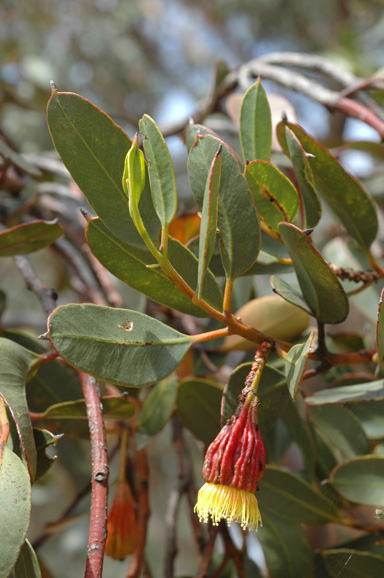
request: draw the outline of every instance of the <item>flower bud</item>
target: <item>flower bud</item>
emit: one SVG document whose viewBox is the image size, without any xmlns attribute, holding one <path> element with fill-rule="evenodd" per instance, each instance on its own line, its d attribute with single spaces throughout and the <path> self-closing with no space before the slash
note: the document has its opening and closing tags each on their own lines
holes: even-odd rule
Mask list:
<svg viewBox="0 0 384 578">
<path fill-rule="evenodd" d="M 137 539 L 137 526 L 131 490 L 128 482 L 124 480 L 118 482 L 116 486 L 115 493 L 108 517 L 107 530 L 107 537 L 105 551 L 106 555 L 118 560 L 124 560 L 128 555 L 132 553 L 136 545 Z"/>
<path fill-rule="evenodd" d="M 123 188 L 129 199 L 130 211 L 132 206 L 137 207 L 145 185 L 145 164 L 144 155 L 138 145 L 138 138 L 136 133 L 132 145 L 126 156 L 124 168 L 123 178 L 122 180 Z"/>
</svg>

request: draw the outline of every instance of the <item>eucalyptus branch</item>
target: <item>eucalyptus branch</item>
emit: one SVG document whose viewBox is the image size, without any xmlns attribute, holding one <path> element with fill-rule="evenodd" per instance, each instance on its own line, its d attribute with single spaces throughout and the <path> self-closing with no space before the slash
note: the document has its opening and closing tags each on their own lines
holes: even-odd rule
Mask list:
<svg viewBox="0 0 384 578">
<path fill-rule="evenodd" d="M 204 550 L 203 558 L 195 578 L 207 578 L 208 574 L 209 567 L 212 557 L 214 546 L 218 532 L 219 527 L 213 526 L 210 522 L 209 531 L 209 539 Z"/>
<path fill-rule="evenodd" d="M 49 316 L 56 307 L 57 305 L 57 294 L 55 290 L 45 285 L 37 275 L 32 266 L 28 258 L 23 255 L 18 255 L 13 257 L 16 266 L 24 279 L 27 288 L 36 294 L 47 316 Z"/>
<path fill-rule="evenodd" d="M 60 516 L 54 521 L 46 525 L 42 533 L 33 543 L 33 547 L 35 550 L 42 546 L 46 541 L 54 535 L 54 533 L 49 531 L 49 529 L 54 527 L 59 526 L 68 519 L 70 518 L 73 512 L 82 499 L 91 491 L 92 487 L 92 480 L 89 480 L 79 491 Z M 120 447 L 120 439 L 118 441 L 109 453 L 109 457 L 110 461 L 114 458 Z"/>
<path fill-rule="evenodd" d="M 80 379 L 82 386 L 86 407 L 90 433 L 92 461 L 92 487 L 90 529 L 87 552 L 87 558 L 85 574 L 85 578 L 100 578 L 102 573 L 107 527 L 108 497 L 108 483 L 109 471 L 107 446 L 99 392 L 95 378 L 79 371 Z"/>
</svg>

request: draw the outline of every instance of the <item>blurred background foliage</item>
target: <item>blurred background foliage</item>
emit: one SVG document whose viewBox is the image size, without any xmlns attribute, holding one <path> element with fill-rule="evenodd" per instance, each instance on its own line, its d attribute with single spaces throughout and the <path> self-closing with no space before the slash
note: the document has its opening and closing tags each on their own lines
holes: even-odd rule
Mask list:
<svg viewBox="0 0 384 578">
<path fill-rule="evenodd" d="M 309 52 L 326 56 L 358 75 L 367 77 L 384 66 L 382 43 L 384 35 L 384 13 L 382 0 L 157 0 L 0 0 L 0 136 L 19 152 L 39 154 L 53 149 L 45 119 L 45 109 L 49 94 L 49 81 L 53 78 L 59 90 L 76 92 L 89 99 L 109 114 L 133 136 L 137 129 L 137 120 L 147 112 L 160 123 L 175 121 L 193 113 L 208 91 L 210 77 L 214 63 L 221 58 L 232 68 L 267 53 L 279 51 Z M 56 518 L 89 478 L 88 444 L 64 440 L 59 445 L 60 460 L 46 477 L 34 487 L 34 521 L 31 529 L 33 538 L 39 536 L 46 522 Z M 150 520 L 149 545 L 153 558 L 160 563 L 153 567 L 154 576 L 161 577 L 166 503 L 164 497 L 174 485 L 177 469 L 170 428 L 166 428 L 149 449 L 153 486 L 151 490 L 152 509 L 158 514 Z M 40 551 L 57 578 L 68 575 L 68 559 L 72 576 L 81 576 L 83 567 L 89 520 L 83 516 L 65 532 L 52 538 Z M 26 292 L 11 259 L 2 259 L 0 288 L 6 291 L 11 318 L 7 312 L 2 320 L 12 326 L 28 325 L 36 328 L 36 335 L 44 329 L 45 319 L 35 296 Z M 60 302 L 78 298 L 65 292 L 68 281 L 60 261 L 48 251 L 30 257 L 33 264 L 46 283 L 60 291 Z M 326 138 L 330 125 L 330 116 L 322 107 L 299 95 L 291 95 L 296 103 L 299 122 L 316 136 Z M 193 571 L 195 561 L 190 549 L 190 529 L 184 528 L 179 546 L 183 562 L 178 572 Z M 169 142 L 176 169 L 185 178 L 186 148 L 178 146 L 177 138 Z M 106 560 L 105 576 L 124 577 L 125 569 L 117 562 Z M 17 209 L 17 202 L 0 191 L 2 213 Z M 138 310 L 144 305 L 135 301 L 137 295 L 124 295 L 125 305 Z M 35 183 L 28 180 L 23 191 L 24 200 L 33 195 Z M 190 439 L 197 475 L 201 466 L 201 457 Z M 375 132 L 360 124 L 365 139 Z M 77 514 L 88 510 L 89 503 L 82 503 Z M 357 121 L 347 121 L 345 129 L 350 125 L 358 127 Z M 266 83 L 266 87 L 276 91 L 276 84 Z M 72 200 L 67 198 L 67 210 L 71 212 Z M 112 481 L 116 473 L 116 465 L 112 464 Z"/>
<path fill-rule="evenodd" d="M 383 1 L 379 0 L 230 0 L 193 1 L 182 0 L 3 0 L 0 4 L 0 36 L 1 124 L 8 138 L 26 153 L 51 147 L 43 116 L 49 90 L 49 80 L 54 79 L 59 90 L 77 92 L 89 99 L 122 123 L 135 126 L 144 112 L 152 115 L 160 122 L 177 119 L 193 112 L 198 102 L 206 94 L 213 63 L 220 58 L 232 67 L 269 52 L 285 50 L 322 54 L 342 63 L 358 75 L 368 76 L 383 65 L 382 41 L 384 29 Z"/>
</svg>

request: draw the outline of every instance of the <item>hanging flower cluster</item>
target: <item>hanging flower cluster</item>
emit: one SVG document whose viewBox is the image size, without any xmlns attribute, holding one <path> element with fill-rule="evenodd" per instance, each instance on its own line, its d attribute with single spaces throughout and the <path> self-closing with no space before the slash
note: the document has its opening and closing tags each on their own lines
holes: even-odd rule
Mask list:
<svg viewBox="0 0 384 578">
<path fill-rule="evenodd" d="M 271 344 L 264 342 L 256 353 L 252 369 L 246 380 L 245 386 L 239 399 L 239 404 L 235 413 L 221 430 L 216 438 L 210 445 L 207 450 L 203 467 L 203 477 L 206 482 L 199 491 L 195 510 L 201 521 L 208 522 L 210 517 L 213 524 L 217 526 L 222 519 L 227 520 L 228 525 L 234 521 L 239 523 L 243 529 L 257 530 L 261 518 L 255 493 L 258 488 L 258 482 L 264 473 L 266 456 L 263 442 L 257 422 L 258 408 L 260 404 L 256 392 L 261 375 Z"/>
</svg>

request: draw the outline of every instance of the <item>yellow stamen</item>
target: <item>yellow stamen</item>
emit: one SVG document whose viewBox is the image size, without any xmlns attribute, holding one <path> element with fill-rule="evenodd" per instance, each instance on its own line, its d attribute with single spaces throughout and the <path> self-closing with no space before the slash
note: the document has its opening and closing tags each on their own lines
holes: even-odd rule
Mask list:
<svg viewBox="0 0 384 578">
<path fill-rule="evenodd" d="M 243 529 L 257 530 L 259 522 L 262 526 L 262 522 L 257 500 L 254 494 L 248 491 L 225 485 L 210 483 L 205 483 L 199 491 L 197 502 L 195 509 L 200 521 L 207 523 L 210 516 L 214 525 L 218 525 L 222 519 L 227 519 L 228 526 L 234 521 L 239 523 Z"/>
</svg>

